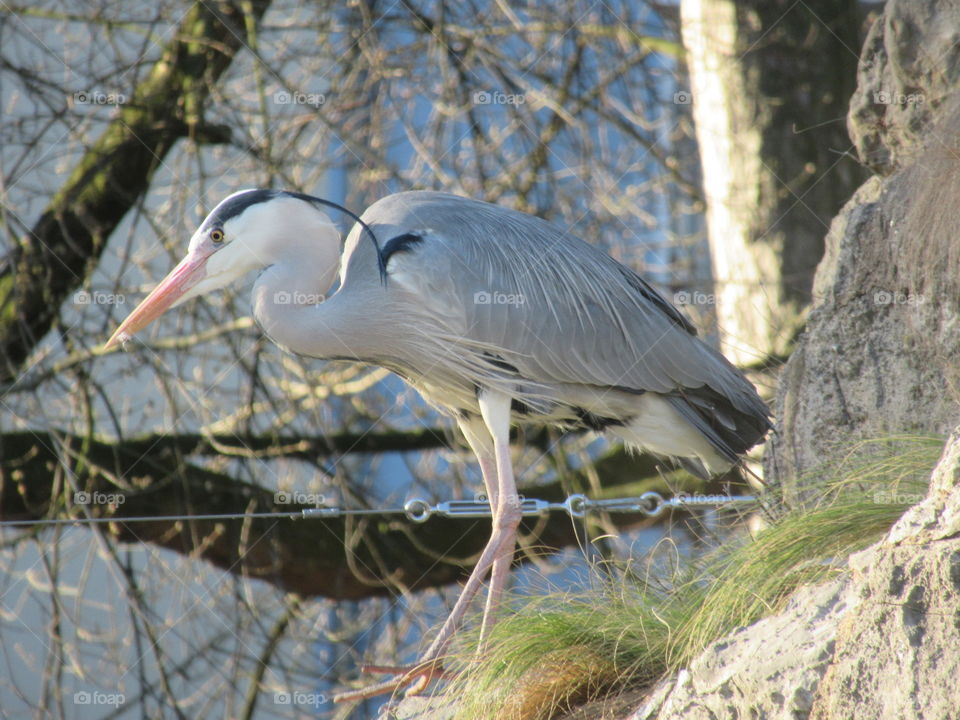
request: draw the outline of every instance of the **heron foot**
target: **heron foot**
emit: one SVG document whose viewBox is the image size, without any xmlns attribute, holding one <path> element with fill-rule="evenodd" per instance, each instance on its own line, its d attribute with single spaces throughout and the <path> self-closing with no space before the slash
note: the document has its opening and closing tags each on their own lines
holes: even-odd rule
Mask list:
<svg viewBox="0 0 960 720">
<path fill-rule="evenodd" d="M 336 694 L 333 699 L 335 703 L 355 701 L 370 698 L 389 693 L 393 694 L 402 689 L 407 688 L 403 695 L 408 696 L 422 693 L 433 680 L 450 678 L 453 674 L 443 669 L 439 658 L 425 660 L 411 666 L 369 665 L 362 666 L 362 671 L 367 673 L 396 675 L 397 677 L 359 689 Z"/>
</svg>

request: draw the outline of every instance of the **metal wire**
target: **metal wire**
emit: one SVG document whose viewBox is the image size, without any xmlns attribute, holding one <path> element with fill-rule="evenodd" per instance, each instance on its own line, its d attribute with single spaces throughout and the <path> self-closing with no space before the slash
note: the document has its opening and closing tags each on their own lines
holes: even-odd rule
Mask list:
<svg viewBox="0 0 960 720">
<path fill-rule="evenodd" d="M 345 516 L 380 515 L 405 515 L 410 522 L 423 523 L 435 516 L 457 519 L 487 518 L 492 516 L 491 505 L 486 501 L 454 500 L 441 502 L 433 505 L 420 498 L 410 499 L 402 508 L 344 508 L 337 506 L 322 506 L 294 511 L 184 515 L 131 516 L 56 518 L 0 521 L 0 527 L 23 527 L 112 523 L 169 522 L 210 520 L 219 521 L 260 518 L 295 519 L 339 518 Z M 555 511 L 564 512 L 572 518 L 582 518 L 589 512 L 626 513 L 642 514 L 648 517 L 658 517 L 668 509 L 734 504 L 757 503 L 755 496 L 703 495 L 680 494 L 667 499 L 656 492 L 648 492 L 636 497 L 592 500 L 581 494 L 570 495 L 562 502 L 554 502 L 518 496 L 515 501 L 519 506 L 522 516 L 541 516 Z"/>
</svg>

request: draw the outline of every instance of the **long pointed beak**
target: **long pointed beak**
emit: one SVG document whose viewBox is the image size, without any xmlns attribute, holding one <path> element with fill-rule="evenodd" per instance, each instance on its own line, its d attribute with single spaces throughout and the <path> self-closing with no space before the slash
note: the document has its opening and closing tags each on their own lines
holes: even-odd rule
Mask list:
<svg viewBox="0 0 960 720">
<path fill-rule="evenodd" d="M 209 254 L 190 252 L 130 314 L 120 325 L 104 346 L 104 350 L 110 349 L 118 344 L 127 340 L 134 334 L 151 323 L 173 305 L 206 276 L 206 262 L 209 258 Z"/>
</svg>

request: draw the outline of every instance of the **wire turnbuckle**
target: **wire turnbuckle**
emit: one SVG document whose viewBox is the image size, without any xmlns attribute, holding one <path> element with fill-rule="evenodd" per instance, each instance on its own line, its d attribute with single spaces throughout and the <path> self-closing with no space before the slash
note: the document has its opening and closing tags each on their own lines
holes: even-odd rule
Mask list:
<svg viewBox="0 0 960 720">
<path fill-rule="evenodd" d="M 487 518 L 493 515 L 490 503 L 485 500 L 452 500 L 432 504 L 425 500 L 415 497 L 404 504 L 403 508 L 345 508 L 337 506 L 319 506 L 300 510 L 286 511 L 189 515 L 75 517 L 0 521 L 0 527 L 18 527 L 53 525 L 150 522 L 244 520 L 254 518 L 291 519 L 337 518 L 347 516 L 374 515 L 404 515 L 412 522 L 423 523 L 434 516 L 450 518 Z M 519 496 L 515 498 L 523 517 L 542 516 L 554 511 L 564 512 L 574 519 L 582 518 L 589 512 L 634 513 L 653 518 L 660 516 L 667 508 L 687 508 L 697 506 L 720 506 L 735 503 L 755 503 L 758 499 L 752 496 L 706 495 L 693 495 L 679 494 L 667 499 L 657 492 L 651 491 L 635 497 L 592 500 L 581 494 L 572 494 L 561 503 Z"/>
<path fill-rule="evenodd" d="M 752 503 L 757 501 L 754 496 L 694 495 L 679 494 L 666 500 L 660 493 L 649 491 L 637 497 L 592 500 L 581 494 L 571 494 L 564 502 L 555 502 L 518 496 L 514 501 L 519 507 L 522 517 L 542 516 L 554 511 L 566 512 L 571 518 L 582 518 L 589 512 L 627 513 L 641 514 L 649 517 L 658 517 L 669 508 L 682 508 L 696 506 L 720 506 L 732 503 Z M 402 510 L 352 510 L 336 507 L 309 508 L 302 511 L 303 517 L 337 517 L 354 514 L 403 514 L 412 522 L 423 523 L 435 516 L 450 518 L 491 518 L 493 513 L 490 503 L 485 500 L 452 500 L 431 504 L 422 498 L 415 498 L 406 502 Z"/>
</svg>

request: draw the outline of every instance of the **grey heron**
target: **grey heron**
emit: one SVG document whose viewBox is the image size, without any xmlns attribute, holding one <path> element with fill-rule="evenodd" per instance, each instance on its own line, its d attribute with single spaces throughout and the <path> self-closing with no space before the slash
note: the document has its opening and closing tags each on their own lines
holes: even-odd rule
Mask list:
<svg viewBox="0 0 960 720">
<path fill-rule="evenodd" d="M 521 515 L 509 448 L 509 431 L 514 421 L 607 432 L 635 448 L 676 459 L 701 477 L 726 471 L 765 436 L 770 426 L 768 409 L 744 374 L 698 337 L 692 324 L 643 278 L 602 251 L 540 218 L 491 204 L 439 192 L 405 192 L 388 196 L 369 206 L 348 235 L 341 254 L 340 235 L 325 210 L 335 204 L 297 192 L 257 189 L 237 192 L 218 204 L 191 238 L 187 256 L 125 320 L 106 344 L 110 347 L 133 334 L 175 304 L 228 285 L 252 271 L 259 271 L 252 290 L 253 315 L 272 341 L 294 353 L 323 359 L 344 359 L 382 366 L 400 375 L 429 402 L 455 419 L 478 460 L 493 516 L 491 537 L 446 621 L 416 667 L 375 688 L 386 692 L 430 677 L 488 573 L 490 578 L 480 636 L 490 624 L 507 580 Z M 339 271 L 339 288 L 330 295 Z"/>
</svg>

